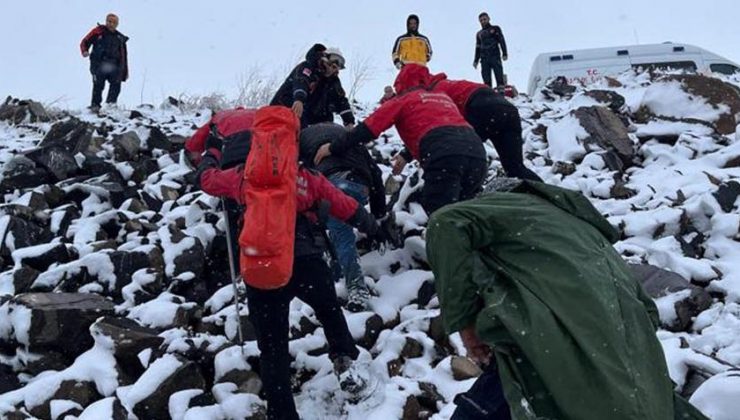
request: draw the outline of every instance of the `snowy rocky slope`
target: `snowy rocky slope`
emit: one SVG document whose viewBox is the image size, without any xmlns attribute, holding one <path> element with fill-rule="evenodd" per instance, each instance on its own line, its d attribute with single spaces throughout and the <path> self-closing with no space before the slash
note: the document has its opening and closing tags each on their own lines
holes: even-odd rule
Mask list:
<svg viewBox="0 0 740 420">
<path fill-rule="evenodd" d="M 241 350 L 236 344 L 237 326 L 217 200 L 192 188 L 192 169 L 181 152 L 184 139 L 210 116 L 209 111 L 187 112 L 172 104 L 109 111 L 103 117 L 83 112 L 48 112 L 35 102 L 9 101 L 0 108 L 0 285 L 0 414 L 3 418 L 84 419 L 223 419 L 264 418 L 264 405 L 259 396 L 259 354 L 244 304 L 240 308 L 247 342 Z M 555 83 L 534 97 L 515 99 L 524 120 L 525 154 L 529 165 L 548 183 L 582 191 L 623 235 L 616 246 L 658 304 L 664 329 L 658 332 L 676 388 L 713 419 L 732 419 L 740 407 L 740 128 L 735 127 L 740 107 L 739 79 L 712 79 L 700 76 L 629 74 L 593 86 L 576 87 Z M 290 316 L 296 399 L 303 418 L 393 419 L 448 418 L 454 409 L 453 396 L 469 387 L 479 371 L 464 356 L 459 337 L 442 331 L 432 277 L 424 253 L 423 232 L 427 217 L 413 198 L 420 185 L 411 165 L 403 177 L 388 180 L 389 195 L 401 185 L 393 208 L 406 237 L 403 249 L 365 253 L 362 263 L 373 289 L 372 312 L 346 315 L 353 335 L 385 382 L 378 387 L 375 400 L 353 405 L 340 393 L 328 359 L 325 335 L 310 307 L 294 300 Z M 373 145 L 376 158 L 386 164 L 390 154 L 402 146 L 392 131 Z M 488 145 L 492 175 L 501 171 L 493 149 Z"/>
</svg>

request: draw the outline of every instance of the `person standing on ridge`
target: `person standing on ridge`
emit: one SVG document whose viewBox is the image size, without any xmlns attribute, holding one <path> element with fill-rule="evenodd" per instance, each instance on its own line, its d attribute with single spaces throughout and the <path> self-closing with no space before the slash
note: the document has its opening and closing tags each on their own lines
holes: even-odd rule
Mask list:
<svg viewBox="0 0 740 420">
<path fill-rule="evenodd" d="M 119 19 L 117 15 L 111 13 L 106 16 L 105 26 L 99 24 L 88 33 L 81 41 L 80 48 L 82 56 L 90 59 L 90 70 L 93 80 L 93 88 L 90 109 L 96 113 L 100 108 L 103 90 L 107 80 L 109 87 L 106 102 L 108 104 L 115 105 L 120 92 L 122 82 L 127 80 L 129 74 L 128 70 L 127 49 L 126 43 L 129 38 L 118 31 Z M 89 51 L 92 46 L 92 52 Z"/>
<path fill-rule="evenodd" d="M 412 14 L 408 16 L 406 23 L 407 27 L 407 32 L 397 38 L 394 44 L 392 55 L 394 65 L 399 69 L 405 64 L 412 63 L 426 66 L 431 59 L 432 55 L 432 49 L 431 44 L 428 38 L 418 32 L 419 24 L 419 19 L 417 15 Z"/>
<path fill-rule="evenodd" d="M 270 105 L 280 105 L 292 108 L 294 114 L 301 120 L 301 129 L 317 123 L 333 121 L 335 112 L 341 117 L 344 125 L 349 128 L 356 122 L 353 113 L 338 75 L 340 70 L 345 68 L 345 59 L 340 50 L 336 48 L 326 48 L 323 44 L 316 43 L 310 48 L 306 55 L 306 59 L 294 68 L 271 100 Z"/>
<path fill-rule="evenodd" d="M 497 87 L 503 87 L 506 83 L 503 70 L 502 60 L 506 61 L 508 57 L 506 42 L 502 31 L 500 27 L 496 25 L 491 25 L 489 16 L 486 12 L 482 12 L 479 16 L 479 21 L 482 29 L 476 33 L 476 41 L 475 56 L 473 64 L 474 68 L 477 68 L 479 63 L 481 64 L 481 72 L 484 83 L 489 86 L 492 86 L 491 71 L 493 71 L 496 81 Z"/>
</svg>

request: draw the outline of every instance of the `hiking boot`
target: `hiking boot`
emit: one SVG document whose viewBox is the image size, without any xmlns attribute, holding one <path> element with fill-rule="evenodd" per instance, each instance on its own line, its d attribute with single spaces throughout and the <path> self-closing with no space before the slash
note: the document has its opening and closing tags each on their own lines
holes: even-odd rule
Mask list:
<svg viewBox="0 0 740 420">
<path fill-rule="evenodd" d="M 90 105 L 89 107 L 88 105 L 88 110 L 89 110 L 93 113 L 97 113 L 99 112 L 101 108 L 100 105 Z"/>
<path fill-rule="evenodd" d="M 351 312 L 357 313 L 365 311 L 369 309 L 369 304 L 370 292 L 362 277 L 347 285 L 347 291 L 348 295 L 347 304 L 347 309 Z"/>
<path fill-rule="evenodd" d="M 352 403 L 356 403 L 368 399 L 375 391 L 379 382 L 378 378 L 372 374 L 369 361 L 367 358 L 360 357 L 356 360 L 352 360 L 349 356 L 340 356 L 333 361 L 335 373 L 339 381 L 340 389 L 346 393 L 348 401 Z"/>
</svg>

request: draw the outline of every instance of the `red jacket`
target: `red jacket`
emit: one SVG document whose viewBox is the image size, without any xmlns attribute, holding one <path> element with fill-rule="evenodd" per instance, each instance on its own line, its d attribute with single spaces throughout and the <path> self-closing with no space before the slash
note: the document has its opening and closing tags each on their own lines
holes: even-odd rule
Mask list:
<svg viewBox="0 0 740 420">
<path fill-rule="evenodd" d="M 235 109 L 225 110 L 215 113 L 208 122 L 199 128 L 185 144 L 185 149 L 193 155 L 201 155 L 205 150 L 205 144 L 210 132 L 212 124 L 215 124 L 217 131 L 222 137 L 226 137 L 236 133 L 252 129 L 256 110 L 254 109 L 237 108 Z"/>
<path fill-rule="evenodd" d="M 465 108 L 468 101 L 473 94 L 481 89 L 491 89 L 487 85 L 480 83 L 463 80 L 449 80 L 444 72 L 435 75 L 431 78 L 430 85 L 432 91 L 446 94 L 452 99 L 461 114 L 465 116 Z"/>
<path fill-rule="evenodd" d="M 342 221 L 350 220 L 357 212 L 360 204 L 337 188 L 322 175 L 301 167 L 298 172 L 297 185 L 297 210 L 299 214 L 312 210 L 318 201 L 327 200 L 330 204 L 329 212 L 331 216 Z M 213 167 L 204 170 L 200 175 L 200 181 L 201 189 L 209 195 L 230 198 L 242 204 L 242 189 L 247 187 L 243 180 L 243 164 L 227 170 L 217 169 L 215 162 Z"/>
<path fill-rule="evenodd" d="M 414 158 L 419 160 L 419 146 L 423 137 L 430 131 L 436 128 L 448 126 L 458 126 L 471 127 L 458 110 L 454 102 L 445 94 L 426 90 L 431 78 L 427 68 L 423 66 L 414 64 L 407 64 L 401 70 L 397 77 L 394 86 L 398 95 L 384 103 L 371 114 L 363 123 L 372 135 L 371 139 L 376 138 L 384 131 L 395 125 L 401 138 Z"/>
</svg>

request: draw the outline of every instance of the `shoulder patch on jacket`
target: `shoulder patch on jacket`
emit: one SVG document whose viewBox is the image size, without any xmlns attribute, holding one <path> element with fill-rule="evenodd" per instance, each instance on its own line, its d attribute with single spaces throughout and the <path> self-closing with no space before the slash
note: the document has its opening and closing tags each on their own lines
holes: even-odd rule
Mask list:
<svg viewBox="0 0 740 420">
<path fill-rule="evenodd" d="M 310 68 L 309 67 L 305 67 L 302 72 L 305 76 L 311 76 L 312 72 Z"/>
</svg>

